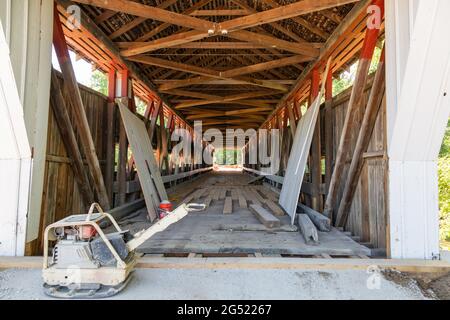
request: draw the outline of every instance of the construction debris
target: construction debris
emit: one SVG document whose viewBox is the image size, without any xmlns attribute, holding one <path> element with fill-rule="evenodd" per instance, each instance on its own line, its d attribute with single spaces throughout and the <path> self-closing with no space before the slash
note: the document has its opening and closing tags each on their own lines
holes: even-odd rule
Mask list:
<svg viewBox="0 0 450 320">
<path fill-rule="evenodd" d="M 307 244 L 318 244 L 319 242 L 318 232 L 308 215 L 304 214 L 299 214 L 298 217 L 298 224 L 300 231 L 304 237 Z"/>
<path fill-rule="evenodd" d="M 300 213 L 304 213 L 309 216 L 309 217 L 314 224 L 320 231 L 325 232 L 330 232 L 332 227 L 331 226 L 331 220 L 318 212 L 302 204 L 298 204 L 298 212 Z"/>
<path fill-rule="evenodd" d="M 277 228 L 281 226 L 280 220 L 273 215 L 268 211 L 262 207 L 254 204 L 250 206 L 251 211 L 255 214 L 255 215 L 261 222 L 264 225 L 269 228 Z"/>
</svg>

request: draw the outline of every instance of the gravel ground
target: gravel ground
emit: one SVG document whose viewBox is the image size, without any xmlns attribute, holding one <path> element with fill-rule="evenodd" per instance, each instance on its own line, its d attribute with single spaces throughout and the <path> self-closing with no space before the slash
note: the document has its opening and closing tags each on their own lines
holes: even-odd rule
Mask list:
<svg viewBox="0 0 450 320">
<path fill-rule="evenodd" d="M 137 269 L 127 288 L 112 299 L 131 299 L 135 300 L 156 299 L 174 300 L 181 299 L 204 299 L 208 300 L 223 299 L 262 299 L 300 299 L 343 299 L 347 300 L 356 299 L 384 299 L 388 300 L 421 299 L 428 299 L 434 296 L 425 295 L 416 281 L 398 283 L 393 280 L 387 280 L 385 275 L 378 273 L 370 273 L 363 271 L 319 271 L 279 270 L 190 270 Z M 0 299 L 31 299 L 35 300 L 48 299 L 42 292 L 42 282 L 39 270 L 24 270 L 12 269 L 0 271 Z"/>
</svg>

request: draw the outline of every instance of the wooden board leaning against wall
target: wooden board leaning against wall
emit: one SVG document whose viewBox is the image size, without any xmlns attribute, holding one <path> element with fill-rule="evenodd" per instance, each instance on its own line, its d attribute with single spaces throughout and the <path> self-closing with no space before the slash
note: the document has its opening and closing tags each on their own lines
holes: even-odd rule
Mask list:
<svg viewBox="0 0 450 320">
<path fill-rule="evenodd" d="M 361 242 L 382 250 L 386 249 L 386 230 L 387 220 L 386 193 L 387 183 L 386 140 L 385 132 L 386 128 L 385 105 L 383 105 L 379 113 L 367 152 L 364 155 L 364 166 L 360 177 L 351 208 L 346 228 L 354 237 L 359 237 Z M 320 137 L 321 153 L 324 167 L 319 188 L 323 202 L 326 194 L 326 174 L 332 170 L 342 130 L 342 127 L 352 88 L 350 87 L 333 98 L 328 115 L 326 105 L 322 105 L 319 117 L 321 132 Z M 301 201 L 311 207 L 313 186 L 309 169 L 305 174 L 300 197 Z M 369 78 L 365 89 L 364 96 L 355 116 L 355 121 L 361 121 L 373 81 L 373 73 Z M 285 141 L 283 142 L 281 154 L 289 154 L 292 144 L 292 131 L 285 131 Z M 275 186 L 279 187 L 283 177 L 274 177 L 267 180 Z M 350 159 L 346 159 L 344 175 L 345 177 L 350 165 Z M 352 135 L 352 146 L 356 143 L 358 129 Z M 285 167 L 282 165 L 279 175 L 285 176 Z M 338 191 L 338 198 L 342 197 L 343 185 Z M 332 150 L 330 160 L 327 155 L 327 150 Z M 325 134 L 328 126 L 332 134 Z M 349 154 L 353 154 L 353 148 Z"/>
</svg>

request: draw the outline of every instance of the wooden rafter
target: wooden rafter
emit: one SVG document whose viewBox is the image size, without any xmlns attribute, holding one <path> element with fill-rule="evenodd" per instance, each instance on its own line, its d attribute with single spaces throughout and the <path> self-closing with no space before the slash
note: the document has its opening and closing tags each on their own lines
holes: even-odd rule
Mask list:
<svg viewBox="0 0 450 320">
<path fill-rule="evenodd" d="M 196 18 L 188 15 L 176 13 L 154 7 L 144 5 L 125 0 L 110 0 L 106 2 L 101 0 L 75 0 L 78 2 L 94 5 L 105 8 L 119 11 L 145 18 L 153 19 L 185 27 L 189 27 L 195 30 L 202 32 L 203 38 L 213 35 L 224 35 L 228 36 L 238 31 L 261 25 L 278 21 L 334 7 L 335 6 L 356 2 L 358 0 L 305 0 L 288 5 L 230 20 L 219 24 Z M 138 54 L 154 50 L 152 44 L 148 44 L 123 51 L 123 56 L 129 56 L 134 54 Z M 242 41 L 249 41 L 254 38 L 246 38 Z M 282 40 L 278 40 L 278 46 L 281 45 Z M 194 41 L 196 40 L 187 41 L 185 43 Z"/>
</svg>

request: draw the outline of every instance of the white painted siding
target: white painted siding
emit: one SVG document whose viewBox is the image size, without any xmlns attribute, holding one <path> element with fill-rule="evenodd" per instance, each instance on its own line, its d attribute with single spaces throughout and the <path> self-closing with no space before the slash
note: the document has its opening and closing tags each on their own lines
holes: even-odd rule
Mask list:
<svg viewBox="0 0 450 320">
<path fill-rule="evenodd" d="M 0 5 L 0 19 L 9 48 L 11 61 L 19 96 L 23 109 L 28 137 L 32 149 L 33 159 L 33 166 L 31 192 L 29 204 L 29 209 L 27 235 L 27 242 L 37 239 L 39 228 L 39 219 L 42 199 L 45 162 L 49 104 L 52 36 L 53 26 L 53 0 L 47 0 L 1 0 Z"/>
<path fill-rule="evenodd" d="M 436 163 L 450 112 L 450 41 L 446 41 L 450 27 L 448 15 L 450 11 L 450 0 L 424 0 L 418 1 L 398 0 L 387 2 L 387 16 L 386 29 L 388 54 L 387 59 L 387 99 L 389 174 L 389 184 L 390 246 L 392 258 L 408 258 L 433 259 L 439 255 L 438 192 L 437 167 Z"/>
<path fill-rule="evenodd" d="M 0 256 L 10 256 L 23 255 L 25 248 L 26 221 L 28 210 L 28 202 L 31 167 L 31 152 L 26 131 L 23 111 L 14 77 L 13 71 L 9 56 L 9 48 L 4 35 L 2 26 L 0 24 L 0 147 L 0 191 L 2 208 L 0 216 Z"/>
</svg>

